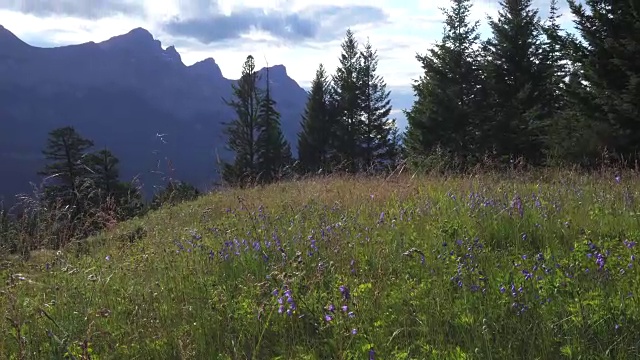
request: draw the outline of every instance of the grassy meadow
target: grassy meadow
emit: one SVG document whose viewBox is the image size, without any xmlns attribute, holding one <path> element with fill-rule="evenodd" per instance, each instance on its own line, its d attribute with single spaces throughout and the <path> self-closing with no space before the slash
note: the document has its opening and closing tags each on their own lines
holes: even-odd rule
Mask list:
<svg viewBox="0 0 640 360">
<path fill-rule="evenodd" d="M 612 173 L 584 174 L 551 171 L 542 173 L 457 176 L 328 177 L 276 184 L 261 188 L 222 191 L 118 225 L 103 234 L 59 251 L 36 251 L 25 261 L 6 256 L 2 260 L 0 351 L 8 359 L 368 359 L 632 359 L 640 358 L 640 276 L 638 258 L 640 231 L 640 177 L 630 172 L 618 177 Z"/>
</svg>

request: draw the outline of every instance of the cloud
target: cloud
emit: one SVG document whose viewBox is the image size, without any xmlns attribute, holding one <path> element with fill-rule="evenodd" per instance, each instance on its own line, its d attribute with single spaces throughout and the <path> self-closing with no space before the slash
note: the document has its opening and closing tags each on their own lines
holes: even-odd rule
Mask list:
<svg viewBox="0 0 640 360">
<path fill-rule="evenodd" d="M 144 12 L 144 7 L 139 1 L 131 0 L 0 0 L 0 9 L 10 10 L 26 14 L 30 14 L 41 17 L 60 15 L 83 18 L 96 19 L 122 14 L 139 14 Z"/>
<path fill-rule="evenodd" d="M 346 28 L 362 24 L 378 22 L 384 22 L 387 16 L 381 8 L 364 5 L 341 6 L 333 5 L 319 5 L 306 8 L 295 13 L 278 10 L 268 11 L 260 8 L 246 7 L 235 10 L 227 14 L 219 13 L 211 13 L 207 16 L 203 16 L 186 19 L 176 17 L 164 24 L 163 30 L 172 35 L 194 38 L 203 43 L 210 44 L 237 39 L 254 30 L 265 32 L 279 40 L 283 40 L 290 43 L 299 43 L 307 40 L 324 41 L 330 41 L 342 36 Z"/>
</svg>

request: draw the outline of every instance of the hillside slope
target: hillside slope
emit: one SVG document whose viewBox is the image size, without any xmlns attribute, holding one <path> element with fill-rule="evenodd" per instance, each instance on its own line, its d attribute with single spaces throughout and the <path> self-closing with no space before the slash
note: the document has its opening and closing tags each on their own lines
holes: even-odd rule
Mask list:
<svg viewBox="0 0 640 360">
<path fill-rule="evenodd" d="M 8 280 L 0 298 L 0 307 L 7 309 L 0 330 L 9 335 L 0 339 L 0 353 L 47 359 L 66 352 L 106 359 L 135 358 L 244 359 L 427 359 L 431 358 L 556 359 L 565 357 L 598 358 L 606 351 L 613 358 L 637 358 L 640 327 L 640 274 L 637 263 L 640 228 L 637 220 L 640 177 L 626 173 L 618 184 L 613 177 L 560 174 L 506 176 L 501 174 L 462 178 L 328 178 L 278 184 L 258 189 L 224 191 L 126 223 L 86 243 L 55 252 L 35 252 L 28 263 L 12 262 L 1 275 Z"/>
</svg>

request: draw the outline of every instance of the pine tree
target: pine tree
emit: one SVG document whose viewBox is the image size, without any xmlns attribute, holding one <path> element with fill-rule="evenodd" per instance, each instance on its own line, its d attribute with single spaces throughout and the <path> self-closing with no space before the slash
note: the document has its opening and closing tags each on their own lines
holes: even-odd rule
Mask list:
<svg viewBox="0 0 640 360">
<path fill-rule="evenodd" d="M 589 85 L 585 89 L 580 106 L 581 115 L 596 122 L 601 130 L 600 137 L 602 143 L 619 155 L 636 161 L 640 150 L 640 78 L 640 22 L 639 9 L 635 1 L 586 0 L 587 12 L 584 6 L 573 0 L 568 0 L 579 33 L 584 42 L 572 41 L 572 60 L 583 69 L 583 81 Z"/>
<path fill-rule="evenodd" d="M 81 207 L 81 198 L 82 200 L 81 188 L 89 172 L 87 165 L 87 150 L 93 146 L 93 142 L 80 136 L 73 127 L 61 127 L 50 132 L 46 148 L 43 153 L 49 162 L 41 172 L 37 173 L 53 181 L 48 184 L 45 189 L 46 193 L 45 196 L 49 201 L 62 200 L 65 205 Z M 77 211 L 81 212 L 82 208 Z"/>
<path fill-rule="evenodd" d="M 446 17 L 443 39 L 424 55 L 417 55 L 417 59 L 421 64 L 424 74 L 412 85 L 416 99 L 411 109 L 405 112 L 408 122 L 408 128 L 405 135 L 405 144 L 409 157 L 416 159 L 422 159 L 433 154 L 438 150 L 442 150 L 445 155 L 463 160 L 471 153 L 478 150 L 477 142 L 480 123 L 478 91 L 482 82 L 482 77 L 477 46 L 479 39 L 478 22 L 470 23 L 468 19 L 471 11 L 471 0 L 452 0 L 451 8 L 443 10 Z"/>
<path fill-rule="evenodd" d="M 486 43 L 487 75 L 488 85 L 491 93 L 492 123 L 488 134 L 499 156 L 505 160 L 522 157 L 529 162 L 537 163 L 541 161 L 544 134 L 541 133 L 545 115 L 540 106 L 545 99 L 545 67 L 540 60 L 543 52 L 541 26 L 537 10 L 532 8 L 531 0 L 502 0 L 498 20 L 490 20 L 489 24 L 492 30 L 492 37 Z"/>
<path fill-rule="evenodd" d="M 302 118 L 301 131 L 298 135 L 298 152 L 300 165 L 304 172 L 315 171 L 322 169 L 329 170 L 333 146 L 332 142 L 334 130 L 334 118 L 331 113 L 330 102 L 330 89 L 331 85 L 328 79 L 324 66 L 320 64 L 316 72 L 315 77 L 311 84 L 311 88 L 305 110 Z"/>
<path fill-rule="evenodd" d="M 378 168 L 385 165 L 390 165 L 395 161 L 396 151 L 392 132 L 396 128 L 394 120 L 388 119 L 392 109 L 390 102 L 390 92 L 386 90 L 386 84 L 383 78 L 377 74 L 378 55 L 368 40 L 360 54 L 361 64 L 359 75 L 359 101 L 362 112 L 361 137 L 359 145 L 361 162 L 367 168 L 371 166 Z"/>
<path fill-rule="evenodd" d="M 93 187 L 97 194 L 90 197 L 93 202 L 93 206 L 97 209 L 106 205 L 112 200 L 118 220 L 125 220 L 131 218 L 140 214 L 143 210 L 142 194 L 131 182 L 121 182 L 118 168 L 119 160 L 109 150 L 105 149 L 92 153 L 87 156 L 87 166 L 91 172 L 86 176 L 93 182 Z"/>
<path fill-rule="evenodd" d="M 223 163 L 222 176 L 224 181 L 233 185 L 246 185 L 256 180 L 258 168 L 258 155 L 257 140 L 259 132 L 259 121 L 260 95 L 257 87 L 258 75 L 255 69 L 254 57 L 249 55 L 244 62 L 241 77 L 233 87 L 234 100 L 224 102 L 235 110 L 236 118 L 225 128 L 225 133 L 228 137 L 227 143 L 228 147 L 235 155 L 233 163 Z"/>
<path fill-rule="evenodd" d="M 119 170 L 117 168 L 119 161 L 108 149 L 104 149 L 88 155 L 87 160 L 88 166 L 91 171 L 90 177 L 93 181 L 96 188 L 101 194 L 101 198 L 104 199 L 109 196 L 113 195 L 119 181 Z"/>
<path fill-rule="evenodd" d="M 263 96 L 260 101 L 260 106 L 258 116 L 258 136 L 256 145 L 257 153 L 257 164 L 260 180 L 262 183 L 269 183 L 277 179 L 279 173 L 292 163 L 292 156 L 290 146 L 282 134 L 280 122 L 280 114 L 276 109 L 276 103 L 271 96 L 270 87 L 269 70 L 267 66 L 266 71 L 266 88 Z"/>
<path fill-rule="evenodd" d="M 362 112 L 360 100 L 360 92 L 359 75 L 361 67 L 361 59 L 358 47 L 358 43 L 353 32 L 349 28 L 341 46 L 342 52 L 339 60 L 340 64 L 332 80 L 332 97 L 331 101 L 335 107 L 336 120 L 334 133 L 336 162 L 346 166 L 346 170 L 353 172 L 357 171 L 359 166 L 358 159 L 362 125 Z"/>
<path fill-rule="evenodd" d="M 570 37 L 564 33 L 558 21 L 560 15 L 557 0 L 551 0 L 547 22 L 541 26 L 545 37 L 541 55 L 540 64 L 545 77 L 542 99 L 539 107 L 543 121 L 541 125 L 541 139 L 544 143 L 544 152 L 548 161 L 557 162 L 568 158 L 575 146 L 571 149 L 566 146 L 574 141 L 570 141 L 574 134 L 564 132 L 568 129 L 573 127 L 568 121 L 578 120 L 570 112 L 567 96 L 569 91 L 567 81 L 571 74 L 567 44 Z"/>
</svg>

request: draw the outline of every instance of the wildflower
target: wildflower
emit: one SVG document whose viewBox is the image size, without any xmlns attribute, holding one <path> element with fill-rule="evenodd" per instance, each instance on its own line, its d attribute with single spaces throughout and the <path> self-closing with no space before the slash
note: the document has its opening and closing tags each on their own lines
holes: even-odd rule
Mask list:
<svg viewBox="0 0 640 360">
<path fill-rule="evenodd" d="M 375 358 L 375 352 L 373 348 L 371 348 L 369 352 L 369 360 L 374 360 Z"/>
<path fill-rule="evenodd" d="M 351 334 L 354 335 L 358 334 L 357 333 L 357 329 L 355 328 L 354 328 L 351 330 Z"/>
<path fill-rule="evenodd" d="M 606 260 L 603 254 L 599 252 L 598 253 L 596 257 L 596 264 L 598 265 L 599 269 L 601 269 L 605 266 Z"/>
<path fill-rule="evenodd" d="M 111 260 L 111 256 L 109 255 L 108 254 L 105 258 L 106 261 L 110 261 Z"/>
<path fill-rule="evenodd" d="M 355 317 L 355 313 L 352 311 L 347 314 L 350 318 L 354 318 Z"/>
<path fill-rule="evenodd" d="M 335 311 L 335 306 L 332 304 L 330 304 L 327 308 L 328 311 L 333 312 Z"/>
<path fill-rule="evenodd" d="M 333 320 L 332 316 L 328 315 L 325 315 L 325 321 L 329 322 Z"/>
<path fill-rule="evenodd" d="M 505 287 L 501 285 L 499 289 L 500 293 L 504 293 L 506 291 Z"/>
<path fill-rule="evenodd" d="M 341 293 L 344 299 L 348 301 L 350 298 L 350 292 L 348 288 L 346 286 L 342 285 L 339 288 L 339 290 Z"/>
<path fill-rule="evenodd" d="M 343 312 L 347 312 L 348 311 L 348 307 L 347 305 L 343 305 L 341 308 Z"/>
</svg>

